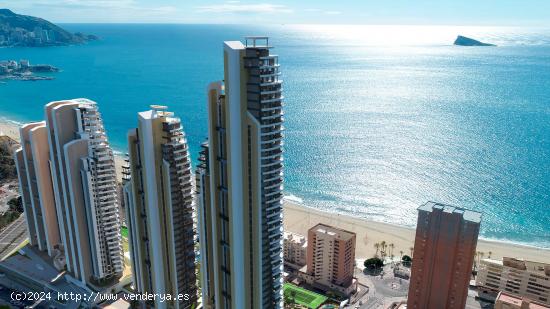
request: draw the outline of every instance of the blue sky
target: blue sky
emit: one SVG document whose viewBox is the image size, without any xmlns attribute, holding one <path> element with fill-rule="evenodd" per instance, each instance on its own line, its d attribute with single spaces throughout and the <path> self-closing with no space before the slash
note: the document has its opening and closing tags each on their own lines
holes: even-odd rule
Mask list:
<svg viewBox="0 0 550 309">
<path fill-rule="evenodd" d="M 9 8 L 19 13 L 43 17 L 55 22 L 138 22 L 161 23 L 250 23 L 265 22 L 279 24 L 434 24 L 457 25 L 511 25 L 550 26 L 550 0 L 438 0 L 316 0 L 268 0 L 264 1 L 200 0 L 10 0 L 0 0 L 0 7 Z"/>
</svg>

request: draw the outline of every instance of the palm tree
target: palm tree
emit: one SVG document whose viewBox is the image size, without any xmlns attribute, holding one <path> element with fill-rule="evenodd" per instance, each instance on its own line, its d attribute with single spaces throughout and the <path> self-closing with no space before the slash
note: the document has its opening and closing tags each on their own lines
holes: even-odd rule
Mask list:
<svg viewBox="0 0 550 309">
<path fill-rule="evenodd" d="M 375 256 L 379 255 L 378 254 L 378 251 L 380 247 L 380 244 L 379 243 L 375 243 L 374 246 L 376 250 Z"/>
<path fill-rule="evenodd" d="M 408 248 L 410 249 L 410 255 L 412 259 L 413 257 L 414 247 L 412 247 Z"/>
<path fill-rule="evenodd" d="M 400 255 L 400 259 L 401 258 L 403 257 L 403 253 L 405 253 L 401 250 L 399 251 Z"/>
<path fill-rule="evenodd" d="M 392 243 L 389 244 L 390 249 L 391 249 L 390 253 L 393 257 L 393 252 L 395 245 Z"/>
<path fill-rule="evenodd" d="M 384 258 L 385 254 L 386 242 L 384 241 L 383 240 L 380 244 L 381 248 L 381 254 Z"/>
</svg>

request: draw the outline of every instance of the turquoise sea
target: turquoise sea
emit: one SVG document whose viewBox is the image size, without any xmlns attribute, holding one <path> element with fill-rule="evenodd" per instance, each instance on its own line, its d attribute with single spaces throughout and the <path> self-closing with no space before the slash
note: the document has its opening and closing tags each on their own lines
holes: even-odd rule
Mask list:
<svg viewBox="0 0 550 309">
<path fill-rule="evenodd" d="M 0 59 L 28 59 L 33 63 L 48 63 L 62 68 L 53 81 L 29 82 L 10 81 L 0 85 L 0 117 L 17 121 L 42 120 L 44 103 L 65 98 L 86 97 L 99 102 L 110 140 L 117 151 L 125 152 L 125 136 L 128 129 L 136 125 L 136 112 L 147 109 L 150 104 L 169 105 L 183 120 L 194 161 L 201 141 L 206 137 L 206 85 L 223 77 L 222 40 L 240 40 L 247 35 L 269 35 L 281 60 L 286 101 L 286 192 L 310 207 L 413 227 L 416 222 L 416 208 L 428 199 L 483 211 L 482 237 L 550 248 L 550 29 L 422 26 L 302 26 L 280 25 L 266 27 L 213 25 L 130 25 L 72 24 L 63 26 L 71 30 L 99 35 L 103 40 L 85 45 L 35 49 L 0 49 Z M 451 44 L 458 33 L 498 45 L 498 47 L 456 47 Z"/>
</svg>

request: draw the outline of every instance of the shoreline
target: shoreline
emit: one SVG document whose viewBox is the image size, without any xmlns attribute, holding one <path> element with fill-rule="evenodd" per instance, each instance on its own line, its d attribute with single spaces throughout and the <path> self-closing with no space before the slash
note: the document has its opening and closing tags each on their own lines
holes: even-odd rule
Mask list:
<svg viewBox="0 0 550 309">
<path fill-rule="evenodd" d="M 415 228 L 374 221 L 342 214 L 331 213 L 304 205 L 287 197 L 284 201 L 284 230 L 307 236 L 307 230 L 318 223 L 328 224 L 357 233 L 356 258 L 367 258 L 375 255 L 374 243 L 384 241 L 388 244 L 392 243 L 396 246 L 393 251 L 395 256 L 400 256 L 400 251 L 410 256 L 410 247 L 414 246 Z M 534 245 L 520 244 L 504 240 L 489 240 L 479 237 L 477 251 L 484 252 L 484 257 L 488 257 L 490 251 L 492 258 L 499 258 L 506 256 L 521 258 L 541 262 L 550 262 L 550 249 L 538 247 Z M 0 118 L 0 132 L 5 134 L 18 141 L 19 137 L 18 127 L 21 123 L 4 118 Z M 122 179 L 121 168 L 124 163 L 124 154 L 115 153 L 115 163 L 118 181 Z"/>
<path fill-rule="evenodd" d="M 388 244 L 393 243 L 395 247 L 392 252 L 396 257 L 400 257 L 400 251 L 407 255 L 411 255 L 410 248 L 414 246 L 415 228 L 408 227 L 373 221 L 362 218 L 358 218 L 347 215 L 336 214 L 308 207 L 285 199 L 284 206 L 284 229 L 307 237 L 307 230 L 319 222 L 357 233 L 356 250 L 356 258 L 361 259 L 373 257 L 376 251 L 374 244 L 384 241 Z M 483 258 L 488 258 L 491 251 L 491 258 L 499 259 L 503 257 L 512 257 L 539 262 L 550 262 L 550 249 L 503 241 L 483 239 L 479 237 L 476 251 L 484 252 Z"/>
</svg>

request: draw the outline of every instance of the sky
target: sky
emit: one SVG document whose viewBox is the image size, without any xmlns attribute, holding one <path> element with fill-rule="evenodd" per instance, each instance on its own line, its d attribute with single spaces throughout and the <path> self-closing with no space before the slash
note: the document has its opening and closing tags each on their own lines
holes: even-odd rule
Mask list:
<svg viewBox="0 0 550 309">
<path fill-rule="evenodd" d="M 411 24 L 519 26 L 550 26 L 550 0 L 544 0 L 359 0 L 268 0 L 264 1 L 232 0 L 6 0 L 0 0 L 0 8 L 8 8 L 20 14 L 38 16 L 59 23 L 198 23 L 217 24 L 221 23 L 248 24 L 258 23 L 285 24 Z"/>
</svg>

